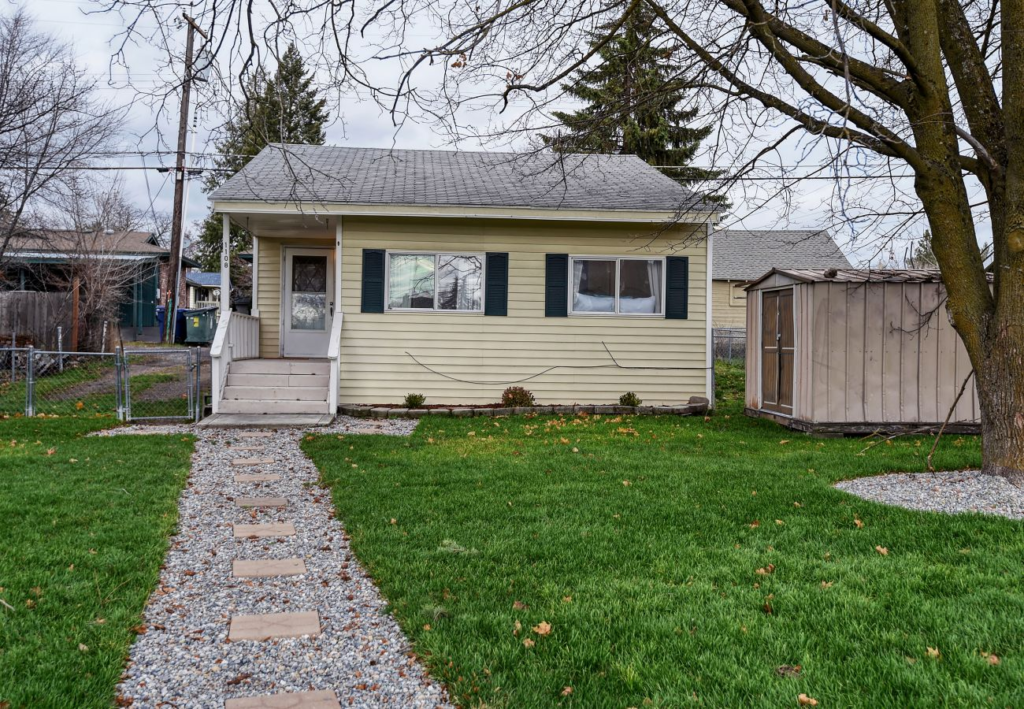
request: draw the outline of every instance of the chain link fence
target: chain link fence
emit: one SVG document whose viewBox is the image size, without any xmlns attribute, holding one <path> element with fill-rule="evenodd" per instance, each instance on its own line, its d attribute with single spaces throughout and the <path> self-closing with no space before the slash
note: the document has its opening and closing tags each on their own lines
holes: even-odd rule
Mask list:
<svg viewBox="0 0 1024 709">
<path fill-rule="evenodd" d="M 737 363 L 745 362 L 747 341 L 745 328 L 712 328 L 712 335 L 715 359 Z"/>
<path fill-rule="evenodd" d="M 113 415 L 123 421 L 157 420 L 164 419 L 199 420 L 202 400 L 201 351 L 197 348 L 118 350 L 112 353 L 73 353 L 25 348 L 0 348 L 0 416 L 69 415 Z"/>
</svg>

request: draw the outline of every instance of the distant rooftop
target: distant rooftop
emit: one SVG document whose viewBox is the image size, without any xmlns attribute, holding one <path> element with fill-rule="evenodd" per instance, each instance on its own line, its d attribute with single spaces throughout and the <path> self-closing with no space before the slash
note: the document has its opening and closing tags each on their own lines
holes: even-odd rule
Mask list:
<svg viewBox="0 0 1024 709">
<path fill-rule="evenodd" d="M 715 231 L 713 239 L 712 276 L 714 280 L 731 280 L 746 281 L 758 278 L 773 268 L 797 269 L 802 268 L 851 268 L 851 264 L 827 231 L 821 230 L 730 230 Z"/>
<path fill-rule="evenodd" d="M 546 151 L 538 153 L 511 153 L 386 149 L 274 144 L 263 149 L 254 159 L 210 195 L 210 200 L 371 205 L 505 207 L 579 210 L 621 210 L 674 212 L 678 210 L 716 211 L 716 207 L 705 205 L 698 196 L 633 155 L 556 155 Z"/>
<path fill-rule="evenodd" d="M 186 281 L 191 284 L 202 287 L 220 287 L 221 272 L 210 272 L 192 271 L 187 274 Z"/>
</svg>

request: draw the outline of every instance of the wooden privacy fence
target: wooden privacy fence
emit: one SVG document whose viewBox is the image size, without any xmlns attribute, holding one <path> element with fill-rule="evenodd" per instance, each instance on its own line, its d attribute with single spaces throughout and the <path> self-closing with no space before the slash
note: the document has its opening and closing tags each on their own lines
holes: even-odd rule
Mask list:
<svg viewBox="0 0 1024 709">
<path fill-rule="evenodd" d="M 18 344 L 30 343 L 39 348 L 56 350 L 58 346 L 58 326 L 61 330 L 63 338 L 62 349 L 67 351 L 72 349 L 72 313 L 73 305 L 71 292 L 4 291 L 0 293 L 0 342 L 7 344 L 13 334 Z"/>
</svg>

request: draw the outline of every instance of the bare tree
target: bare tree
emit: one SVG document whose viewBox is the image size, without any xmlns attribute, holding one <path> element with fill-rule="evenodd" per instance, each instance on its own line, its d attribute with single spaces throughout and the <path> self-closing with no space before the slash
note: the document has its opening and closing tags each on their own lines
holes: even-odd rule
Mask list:
<svg viewBox="0 0 1024 709">
<path fill-rule="evenodd" d="M 117 128 L 116 111 L 94 99 L 94 85 L 76 63 L 69 47 L 50 36 L 34 30 L 26 14 L 19 10 L 9 17 L 0 17 L 0 264 L 11 238 L 33 232 L 48 220 L 54 203 L 68 194 L 74 171 L 90 158 L 108 148 Z"/>
<path fill-rule="evenodd" d="M 65 177 L 69 192 L 54 203 L 54 224 L 60 228 L 39 232 L 49 247 L 62 253 L 65 263 L 47 271 L 47 285 L 54 291 L 77 291 L 79 315 L 82 326 L 80 345 L 82 349 L 99 349 L 104 322 L 115 328 L 121 319 L 121 306 L 132 301 L 134 284 L 158 277 L 159 266 L 155 259 L 139 260 L 132 252 L 138 249 L 144 233 L 153 233 L 152 214 L 134 205 L 124 194 L 120 178 L 101 183 L 87 175 L 78 174 Z"/>
<path fill-rule="evenodd" d="M 603 44 L 642 5 L 657 16 L 665 42 L 679 47 L 674 59 L 714 121 L 712 157 L 738 185 L 766 162 L 781 194 L 797 180 L 831 179 L 828 203 L 835 220 L 859 233 L 875 230 L 882 243 L 924 220 L 933 235 L 932 246 L 948 292 L 947 308 L 976 372 L 982 418 L 984 470 L 1024 485 L 1024 44 L 1024 0 L 814 0 L 794 4 L 753 0 L 492 0 L 478 4 L 449 0 L 391 0 L 362 11 L 344 2 L 205 0 L 198 13 L 220 62 L 243 74 L 285 39 L 298 42 L 308 55 L 314 42 L 323 58 L 322 81 L 364 92 L 390 111 L 397 125 L 411 116 L 436 120 L 454 140 L 467 135 L 505 139 L 550 127 L 551 106 L 562 97 L 560 86 L 578 69 L 594 63 Z M 166 27 L 166 6 L 153 0 L 99 0 L 101 6 L 138 16 L 151 15 Z M 466 121 L 467 112 L 491 108 L 482 120 Z M 992 268 L 987 270 L 982 248 L 991 240 Z M 368 68 L 378 60 L 391 66 L 391 72 Z"/>
</svg>

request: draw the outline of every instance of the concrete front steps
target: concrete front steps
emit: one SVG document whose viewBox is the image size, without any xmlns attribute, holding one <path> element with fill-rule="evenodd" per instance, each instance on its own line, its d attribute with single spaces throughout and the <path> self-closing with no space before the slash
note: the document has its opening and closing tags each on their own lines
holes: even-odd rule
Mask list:
<svg viewBox="0 0 1024 709">
<path fill-rule="evenodd" d="M 272 414 L 327 414 L 328 401 L 329 363 L 324 360 L 252 359 L 231 362 L 218 413 L 227 414 L 265 415 Z"/>
</svg>

